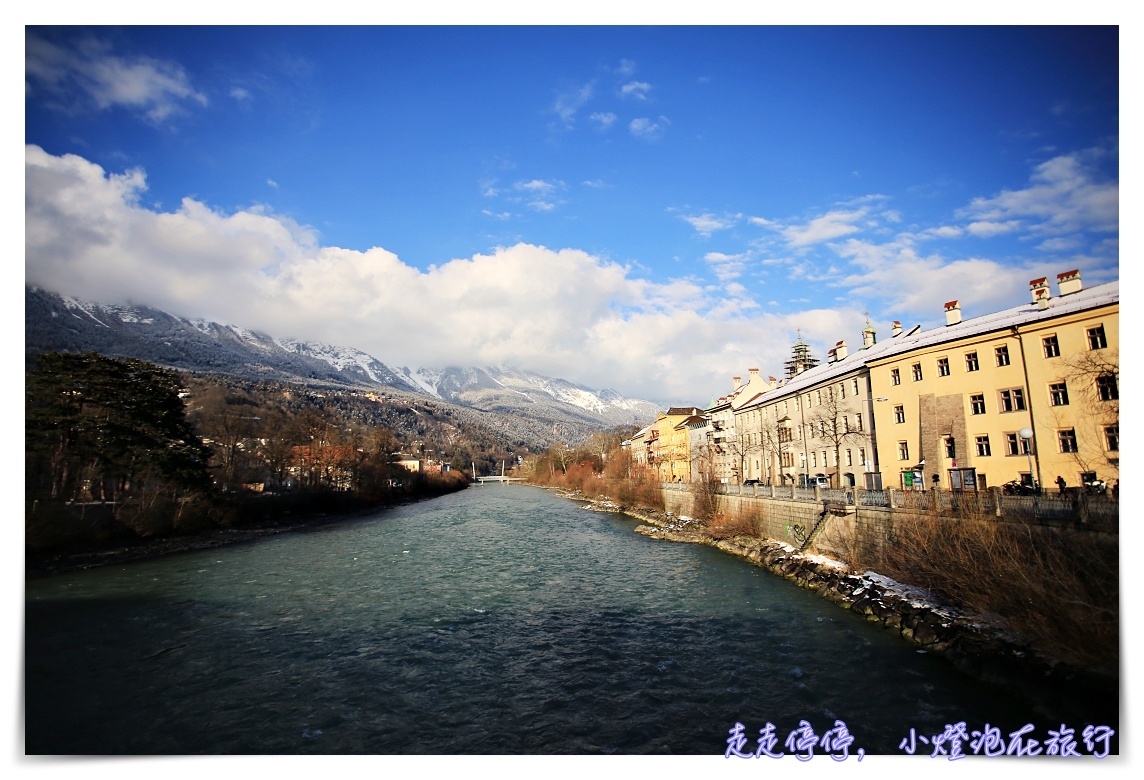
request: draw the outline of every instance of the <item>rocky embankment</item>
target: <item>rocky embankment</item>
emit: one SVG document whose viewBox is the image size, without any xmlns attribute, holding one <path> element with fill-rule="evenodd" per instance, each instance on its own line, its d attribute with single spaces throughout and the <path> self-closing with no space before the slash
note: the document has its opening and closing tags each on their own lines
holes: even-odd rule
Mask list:
<svg viewBox="0 0 1144 780">
<path fill-rule="evenodd" d="M 747 536 L 719 539 L 712 536 L 702 522 L 670 513 L 619 506 L 607 500 L 594 501 L 577 494 L 564 493 L 569 498 L 586 502 L 582 508 L 594 511 L 621 512 L 644 523 L 634 530 L 653 539 L 709 545 L 747 560 L 860 615 L 917 646 L 920 652 L 930 652 L 943 656 L 964 672 L 981 680 L 1017 690 L 1039 699 L 1057 698 L 1056 685 L 1075 687 L 1078 682 L 1106 687 L 1117 683 L 1045 660 L 1013 638 L 999 622 L 946 604 L 931 594 L 870 571 L 854 573 L 847 564 L 820 555 L 801 553 L 787 543 Z"/>
</svg>

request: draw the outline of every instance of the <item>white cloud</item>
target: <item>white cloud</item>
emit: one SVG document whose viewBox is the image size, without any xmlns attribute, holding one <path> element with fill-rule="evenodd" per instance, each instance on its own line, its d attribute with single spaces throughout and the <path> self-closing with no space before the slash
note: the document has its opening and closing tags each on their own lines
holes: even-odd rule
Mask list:
<svg viewBox="0 0 1144 780">
<path fill-rule="evenodd" d="M 511 213 L 507 212 L 502 212 L 498 213 L 483 208 L 482 213 L 492 218 L 502 221 L 507 220 L 511 218 Z"/>
<path fill-rule="evenodd" d="M 916 235 L 920 238 L 950 239 L 960 237 L 966 232 L 962 228 L 955 226 L 940 226 L 933 228 L 927 228 Z"/>
<path fill-rule="evenodd" d="M 804 225 L 787 227 L 782 232 L 791 247 L 803 247 L 835 239 L 855 233 L 861 230 L 853 224 L 867 217 L 867 210 L 861 209 L 853 211 L 833 211 Z"/>
<path fill-rule="evenodd" d="M 141 170 L 112 174 L 79 156 L 53 156 L 36 146 L 26 146 L 25 281 L 29 284 L 91 300 L 148 304 L 179 314 L 235 324 L 277 335 L 358 347 L 389 363 L 432 366 L 507 363 L 588 384 L 672 403 L 700 403 L 746 365 L 780 363 L 786 344 L 772 345 L 774 332 L 794 329 L 760 310 L 742 287 L 709 288 L 687 277 L 658 283 L 635 277 L 631 269 L 579 250 L 519 244 L 420 270 L 380 247 L 364 251 L 320 246 L 313 231 L 264 209 L 223 213 L 189 197 L 174 211 L 159 212 L 143 205 L 148 181 Z M 732 255 L 711 255 L 717 264 L 735 263 Z"/>
<path fill-rule="evenodd" d="M 1039 250 L 1049 252 L 1068 252 L 1079 249 L 1083 245 L 1083 241 L 1077 236 L 1070 236 L 1066 237 L 1059 237 L 1048 239 L 1040 243 L 1036 248 Z"/>
<path fill-rule="evenodd" d="M 526 181 L 520 181 L 514 184 L 515 189 L 540 194 L 547 194 L 556 191 L 557 187 L 562 187 L 562 183 L 555 183 L 537 179 Z"/>
<path fill-rule="evenodd" d="M 706 236 L 710 236 L 713 232 L 726 229 L 731 227 L 737 222 L 738 216 L 728 217 L 718 217 L 710 212 L 695 216 L 682 216 L 681 218 L 688 223 L 700 234 Z"/>
<path fill-rule="evenodd" d="M 31 33 L 25 33 L 25 68 L 26 90 L 43 90 L 50 94 L 60 109 L 75 110 L 89 104 L 101 110 L 113 108 L 125 108 L 139 112 L 153 122 L 160 123 L 192 102 L 205 107 L 207 97 L 193 87 L 184 69 L 177 63 L 145 57 L 124 57 L 112 53 L 109 45 L 94 38 L 81 39 L 73 47 L 65 48 Z"/>
<path fill-rule="evenodd" d="M 661 116 L 655 121 L 645 117 L 633 119 L 628 126 L 633 136 L 650 140 L 655 140 L 661 138 L 670 122 L 666 117 Z"/>
<path fill-rule="evenodd" d="M 745 266 L 745 254 L 730 255 L 719 252 L 708 252 L 703 258 L 713 269 L 720 282 L 728 282 L 741 276 Z M 742 290 L 741 285 L 736 288 Z M 724 291 L 730 291 L 728 287 Z"/>
<path fill-rule="evenodd" d="M 278 189 L 279 187 L 278 182 L 272 179 L 267 179 L 267 185 L 273 189 Z"/>
<path fill-rule="evenodd" d="M 233 87 L 228 94 L 231 98 L 241 103 L 249 102 L 253 97 L 252 93 L 248 90 L 242 87 Z"/>
<path fill-rule="evenodd" d="M 614 124 L 617 119 L 617 115 L 611 112 L 594 112 L 589 117 L 589 119 L 598 123 L 602 129 L 608 129 Z"/>
<path fill-rule="evenodd" d="M 620 93 L 622 98 L 631 98 L 641 100 L 645 100 L 652 87 L 649 83 L 643 82 L 633 81 L 621 86 Z"/>
<path fill-rule="evenodd" d="M 629 77 L 635 73 L 636 69 L 636 64 L 633 60 L 627 59 L 622 59 L 616 70 L 617 74 L 624 77 Z"/>
<path fill-rule="evenodd" d="M 1013 232 L 1020 228 L 1020 222 L 1013 220 L 1005 222 L 979 221 L 969 223 L 965 228 L 967 232 L 976 237 L 987 238 Z"/>
<path fill-rule="evenodd" d="M 1011 224 L 1021 222 L 1031 233 L 1056 234 L 1087 230 L 1101 232 L 1118 232 L 1119 192 L 1118 182 L 1102 177 L 1097 166 L 1102 160 L 1114 156 L 1115 152 L 1099 149 L 1092 149 L 1079 153 L 1057 156 L 1036 166 L 1027 187 L 1017 190 L 1005 190 L 992 198 L 978 197 L 958 214 L 978 223 Z"/>
<path fill-rule="evenodd" d="M 553 109 L 567 127 L 573 123 L 575 115 L 584 104 L 590 100 L 594 92 L 594 84 L 590 82 L 580 87 L 571 89 L 565 92 L 558 94 Z"/>
</svg>

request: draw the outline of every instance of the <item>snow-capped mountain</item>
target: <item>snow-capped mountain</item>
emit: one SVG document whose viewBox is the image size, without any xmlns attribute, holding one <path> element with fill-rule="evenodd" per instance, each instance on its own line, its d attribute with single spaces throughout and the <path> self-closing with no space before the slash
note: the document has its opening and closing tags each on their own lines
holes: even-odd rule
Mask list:
<svg viewBox="0 0 1144 780">
<path fill-rule="evenodd" d="M 314 384 L 330 384 L 367 389 L 384 388 L 431 397 L 477 410 L 530 417 L 558 432 L 647 422 L 655 418 L 657 404 L 626 398 L 612 390 L 593 390 L 564 380 L 506 367 L 392 368 L 373 356 L 353 348 L 275 338 L 267 334 L 200 319 L 183 319 L 149 307 L 98 304 L 26 287 L 26 352 L 63 351 L 94 351 L 113 356 L 134 357 L 181 370 L 218 373 L 247 378 L 263 378 Z"/>
</svg>

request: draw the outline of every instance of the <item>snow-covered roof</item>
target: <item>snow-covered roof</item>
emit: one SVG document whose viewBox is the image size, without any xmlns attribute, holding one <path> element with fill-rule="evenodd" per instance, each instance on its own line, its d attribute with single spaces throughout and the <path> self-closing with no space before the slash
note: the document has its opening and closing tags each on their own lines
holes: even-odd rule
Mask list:
<svg viewBox="0 0 1144 780">
<path fill-rule="evenodd" d="M 861 368 L 871 361 L 883 356 L 904 338 L 917 332 L 921 326 L 915 326 L 908 331 L 904 331 L 888 340 L 855 350 L 841 360 L 821 364 L 792 377 L 779 387 L 761 394 L 742 406 L 736 411 L 741 411 L 775 401 L 847 374 Z"/>
<path fill-rule="evenodd" d="M 964 320 L 956 324 L 943 326 L 924 331 L 903 335 L 893 340 L 893 348 L 882 352 L 875 359 L 886 359 L 900 353 L 1019 326 L 1023 326 L 1063 316 L 1119 303 L 1119 280 L 1084 289 L 1067 295 L 1048 299 L 1048 306 L 1043 309 L 1031 302 L 1000 311 Z"/>
<path fill-rule="evenodd" d="M 872 362 L 886 359 L 902 353 L 946 342 L 1029 324 L 1117 303 L 1119 299 L 1119 284 L 1118 280 L 1049 299 L 1047 308 L 1042 309 L 1032 302 L 996 312 L 964 320 L 954 325 L 947 325 L 923 331 L 918 325 L 882 342 L 855 350 L 842 360 L 818 365 L 791 378 L 784 384 L 753 399 L 739 408 L 740 411 L 766 404 L 820 385 L 847 374 Z"/>
</svg>

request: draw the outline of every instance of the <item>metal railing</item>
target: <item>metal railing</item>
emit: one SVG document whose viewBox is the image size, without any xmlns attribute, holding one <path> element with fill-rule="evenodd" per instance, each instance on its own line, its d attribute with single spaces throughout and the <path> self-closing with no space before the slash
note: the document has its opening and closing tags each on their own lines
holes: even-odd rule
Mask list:
<svg viewBox="0 0 1144 780">
<path fill-rule="evenodd" d="M 1064 494 L 1008 495 L 998 488 L 976 491 L 953 491 L 937 488 L 923 491 L 898 489 L 868 490 L 856 487 L 838 488 L 809 488 L 787 485 L 721 483 L 716 487 L 718 494 L 795 501 L 933 512 L 950 517 L 1002 517 L 1048 523 L 1063 522 L 1096 523 L 1103 525 L 1117 524 L 1119 517 L 1119 497 L 1112 494 L 1091 494 L 1075 491 Z M 686 491 L 692 487 L 685 482 L 662 483 L 663 490 Z"/>
</svg>

